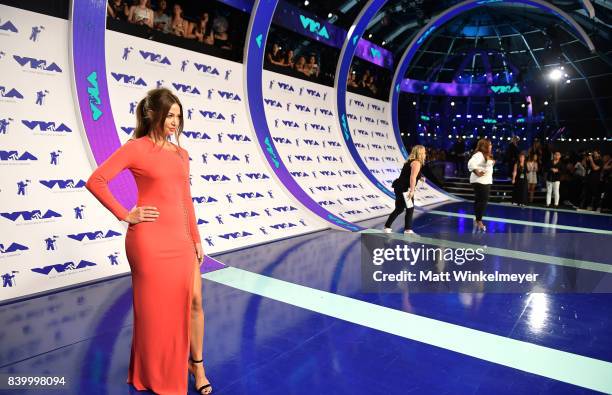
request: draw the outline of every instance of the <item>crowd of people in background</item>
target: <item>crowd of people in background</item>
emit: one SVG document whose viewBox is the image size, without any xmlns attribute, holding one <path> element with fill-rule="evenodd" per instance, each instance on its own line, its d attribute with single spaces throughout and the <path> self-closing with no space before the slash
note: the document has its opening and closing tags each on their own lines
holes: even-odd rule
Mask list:
<svg viewBox="0 0 612 395">
<path fill-rule="evenodd" d="M 367 95 L 377 96 L 379 92 L 379 89 L 376 76 L 372 73 L 370 69 L 365 69 L 365 71 L 359 75 L 355 69 L 351 68 L 348 78 L 347 84 L 347 88 L 352 91 L 356 93 Z"/>
<path fill-rule="evenodd" d="M 320 67 L 317 54 L 312 53 L 308 54 L 298 54 L 296 55 L 294 50 L 289 48 L 284 50 L 282 48 L 278 43 L 273 43 L 271 48 L 267 53 L 265 59 L 266 65 L 274 71 L 280 72 L 284 74 L 291 75 L 302 78 L 314 80 L 318 79 L 320 72 Z"/>
<path fill-rule="evenodd" d="M 135 0 L 131 2 L 124 0 L 109 0 L 107 6 L 107 16 L 113 19 L 145 27 L 155 31 L 197 41 L 205 45 L 228 50 L 232 49 L 232 44 L 229 35 L 229 23 L 227 18 L 221 15 L 211 17 L 210 13 L 205 11 L 195 17 L 188 17 L 183 14 L 183 6 L 179 3 L 173 3 L 172 10 L 168 9 L 167 0 L 157 0 L 155 9 L 151 5 L 151 0 Z"/>
<path fill-rule="evenodd" d="M 522 206 L 533 204 L 536 190 L 546 190 L 545 204 L 548 208 L 562 206 L 598 211 L 612 211 L 612 155 L 602 154 L 598 149 L 562 152 L 554 148 L 552 144 L 544 144 L 538 139 L 534 139 L 530 148 L 521 150 L 519 137 L 514 137 L 501 155 L 497 153 L 496 177 L 508 177 L 513 184 L 512 203 Z M 468 153 L 465 141 L 459 138 L 454 144 L 447 156 L 443 150 L 432 150 L 428 157 L 443 160 L 447 158 L 455 164 L 459 174 L 466 174 L 465 163 Z"/>
</svg>

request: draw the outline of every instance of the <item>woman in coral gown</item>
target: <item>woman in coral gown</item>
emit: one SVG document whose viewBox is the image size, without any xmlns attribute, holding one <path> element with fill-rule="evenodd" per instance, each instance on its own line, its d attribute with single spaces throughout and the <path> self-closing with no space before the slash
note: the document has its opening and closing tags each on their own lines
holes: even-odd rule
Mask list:
<svg viewBox="0 0 612 395">
<path fill-rule="evenodd" d="M 201 288 L 200 265 L 203 260 L 203 253 L 191 197 L 189 175 L 189 155 L 185 149 L 168 141 L 171 135 L 175 136 L 177 143 L 183 127 L 182 108 L 180 101 L 170 90 L 163 88 L 149 91 L 137 106 L 137 124 L 133 137 L 122 146 L 94 171 L 87 183 L 88 190 L 119 219 L 129 223 L 125 241 L 125 247 L 132 275 L 134 320 L 132 345 L 127 382 L 139 390 L 150 390 L 159 394 L 187 394 L 187 370 L 195 376 L 196 389 L 202 394 L 210 394 L 212 389 L 205 375 L 202 357 L 204 318 L 201 302 Z M 118 202 L 108 188 L 108 182 L 124 169 L 128 169 L 134 176 L 138 189 L 137 205 L 129 211 Z"/>
</svg>

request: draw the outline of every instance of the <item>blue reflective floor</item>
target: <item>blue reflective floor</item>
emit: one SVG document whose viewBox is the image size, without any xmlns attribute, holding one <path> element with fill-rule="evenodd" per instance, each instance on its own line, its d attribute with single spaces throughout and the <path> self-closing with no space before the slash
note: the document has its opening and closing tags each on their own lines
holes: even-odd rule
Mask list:
<svg viewBox="0 0 612 395">
<path fill-rule="evenodd" d="M 273 298 L 244 290 L 238 278 L 232 287 L 209 278 L 203 281 L 204 305 L 206 315 L 205 364 L 216 394 L 348 394 L 361 393 L 386 394 L 579 394 L 596 392 L 584 386 L 570 384 L 573 372 L 561 381 L 534 372 L 538 367 L 513 368 L 451 350 L 453 345 L 469 341 L 461 332 L 464 328 L 500 336 L 500 343 L 512 340 L 570 353 L 572 358 L 590 357 L 612 367 L 612 294 L 455 294 L 365 293 L 361 292 L 360 235 L 329 230 L 216 256 L 230 268 L 219 271 L 255 273 L 263 294 L 287 283 L 294 288 Z M 91 394 L 125 394 L 138 392 L 125 383 L 130 349 L 132 316 L 130 277 L 116 279 L 0 307 L 0 373 L 65 375 L 70 388 L 50 393 Z M 467 243 L 481 243 L 516 252 L 510 257 L 498 257 L 501 265 L 517 264 L 530 253 L 611 265 L 611 235 L 540 227 L 537 223 L 559 224 L 586 229 L 612 230 L 612 217 L 496 206 L 489 206 L 486 216 L 525 221 L 520 224 L 488 221 L 489 233 L 472 235 L 472 220 L 424 212 L 415 213 L 414 230 L 423 237 Z M 366 302 L 372 313 L 395 311 L 432 319 L 433 328 L 452 324 L 450 334 L 431 344 L 397 335 L 402 331 L 410 333 L 411 328 L 376 329 L 350 318 L 356 302 Z M 295 306 L 320 292 L 341 297 L 347 308 L 331 315 Z M 458 202 L 434 208 L 440 212 L 472 212 L 470 203 Z M 381 229 L 384 217 L 362 223 L 366 227 Z M 612 388 L 612 374 L 602 379 L 608 388 Z M 541 362 L 554 371 L 554 359 Z M 37 391 L 1 391 L 0 393 L 41 393 Z M 553 264 L 539 263 L 545 267 L 557 267 Z"/>
</svg>

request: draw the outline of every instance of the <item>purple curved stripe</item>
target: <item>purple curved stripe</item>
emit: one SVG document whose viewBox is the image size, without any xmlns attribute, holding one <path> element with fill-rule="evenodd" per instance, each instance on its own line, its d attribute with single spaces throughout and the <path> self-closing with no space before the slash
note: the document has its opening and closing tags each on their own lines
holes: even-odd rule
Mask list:
<svg viewBox="0 0 612 395">
<path fill-rule="evenodd" d="M 80 115 L 87 138 L 96 163 L 100 164 L 121 146 L 111 108 L 106 75 L 105 52 L 106 0 L 73 0 L 71 13 L 72 55 L 75 88 Z M 131 208 L 136 204 L 137 190 L 133 177 L 129 172 L 125 171 L 116 177 L 108 186 L 116 197 L 126 208 Z"/>
</svg>

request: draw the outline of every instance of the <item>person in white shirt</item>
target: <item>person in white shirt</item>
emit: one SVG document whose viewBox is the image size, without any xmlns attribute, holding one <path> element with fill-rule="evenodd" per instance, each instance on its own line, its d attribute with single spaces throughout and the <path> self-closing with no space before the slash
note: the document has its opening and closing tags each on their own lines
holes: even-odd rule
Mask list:
<svg viewBox="0 0 612 395">
<path fill-rule="evenodd" d="M 478 231 L 486 231 L 486 227 L 482 221 L 483 216 L 489 199 L 490 189 L 493 179 L 493 167 L 495 162 L 492 155 L 492 145 L 490 141 L 483 138 L 478 141 L 475 152 L 468 162 L 468 169 L 470 172 L 470 182 L 474 189 L 475 197 L 474 206 L 475 222 Z"/>
</svg>

